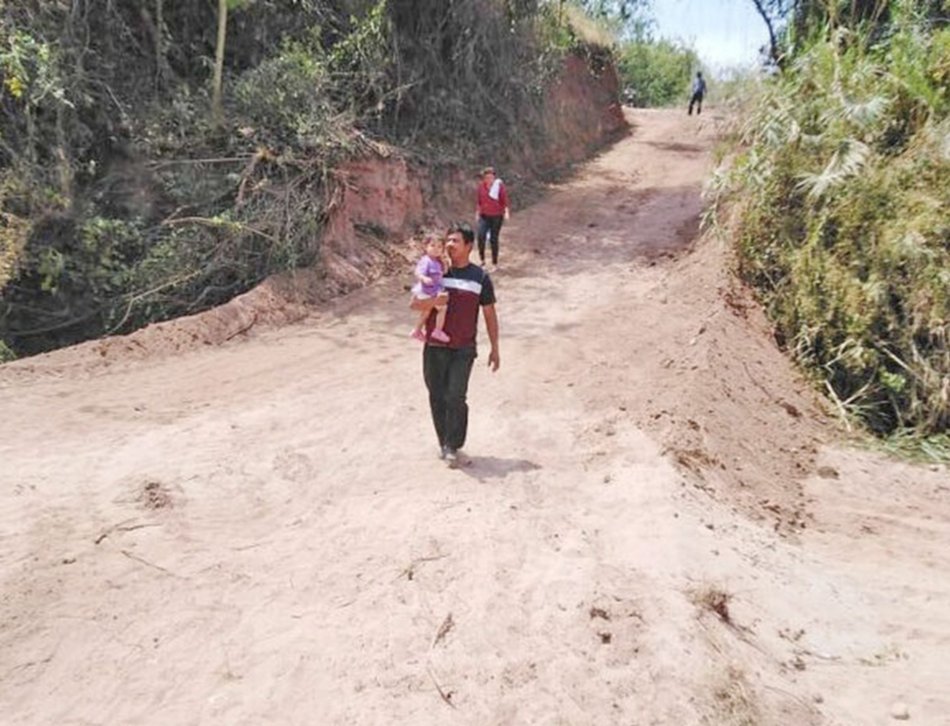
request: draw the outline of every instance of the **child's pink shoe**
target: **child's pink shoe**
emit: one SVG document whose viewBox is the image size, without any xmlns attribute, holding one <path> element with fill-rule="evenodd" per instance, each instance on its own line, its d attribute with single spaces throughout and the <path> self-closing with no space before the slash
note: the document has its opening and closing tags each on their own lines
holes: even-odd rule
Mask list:
<svg viewBox="0 0 950 726">
<path fill-rule="evenodd" d="M 426 335 L 424 330 L 420 329 L 413 329 L 410 334 L 410 337 L 421 342 L 426 342 Z"/>
<path fill-rule="evenodd" d="M 443 331 L 438 329 L 432 330 L 431 337 L 432 339 L 439 342 L 446 343 L 450 342 L 450 337 Z"/>
</svg>

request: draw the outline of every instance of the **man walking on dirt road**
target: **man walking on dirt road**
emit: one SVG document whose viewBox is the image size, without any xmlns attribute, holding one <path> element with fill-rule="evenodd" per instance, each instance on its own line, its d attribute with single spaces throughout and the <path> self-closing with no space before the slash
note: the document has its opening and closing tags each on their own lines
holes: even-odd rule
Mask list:
<svg viewBox="0 0 950 726">
<path fill-rule="evenodd" d="M 469 225 L 457 223 L 447 231 L 446 250 L 452 266 L 442 279 L 449 300 L 443 330 L 449 337 L 449 343 L 434 342 L 429 336 L 435 325 L 435 311 L 431 314 L 426 324 L 427 343 L 423 352 L 423 375 L 428 392 L 431 413 L 440 448 L 440 456 L 452 469 L 459 465 L 459 450 L 465 443 L 468 419 L 467 390 L 470 376 L 476 356 L 476 337 L 480 307 L 483 311 L 490 347 L 488 364 L 493 372 L 498 370 L 500 363 L 498 324 L 493 284 L 487 272 L 470 261 L 475 235 Z"/>
<path fill-rule="evenodd" d="M 688 110 L 688 115 L 692 115 L 694 104 L 697 106 L 697 115 L 701 114 L 703 99 L 706 93 L 707 88 L 706 83 L 702 75 L 701 71 L 697 71 L 695 81 L 694 79 Z"/>
</svg>

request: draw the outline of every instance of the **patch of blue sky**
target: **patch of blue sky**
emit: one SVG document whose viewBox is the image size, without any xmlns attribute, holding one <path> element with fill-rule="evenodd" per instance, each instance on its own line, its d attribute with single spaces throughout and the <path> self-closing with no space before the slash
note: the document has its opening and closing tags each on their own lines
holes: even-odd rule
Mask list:
<svg viewBox="0 0 950 726">
<path fill-rule="evenodd" d="M 731 69 L 756 67 L 761 59 L 761 49 L 768 46 L 768 31 L 751 0 L 653 0 L 652 4 L 656 36 L 682 42 L 696 50 L 704 64 L 715 73 L 724 73 Z"/>
</svg>

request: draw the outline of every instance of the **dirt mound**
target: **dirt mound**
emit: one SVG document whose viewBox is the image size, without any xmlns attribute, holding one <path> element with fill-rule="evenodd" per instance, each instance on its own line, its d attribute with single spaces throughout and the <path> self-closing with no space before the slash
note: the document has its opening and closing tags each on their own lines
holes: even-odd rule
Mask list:
<svg viewBox="0 0 950 726">
<path fill-rule="evenodd" d="M 643 347 L 644 363 L 659 374 L 650 390 L 638 396 L 643 412 L 639 424 L 656 435 L 675 462 L 695 478 L 693 485 L 734 504 L 756 519 L 766 519 L 782 534 L 799 533 L 809 525 L 810 517 L 801 481 L 814 472 L 819 448 L 828 442 L 830 421 L 809 383 L 789 370 L 788 361 L 771 338 L 769 324 L 750 293 L 729 272 L 730 253 L 724 243 L 713 238 L 701 240 L 692 253 L 665 270 L 662 294 L 644 302 L 641 314 L 665 321 L 652 344 Z"/>
</svg>

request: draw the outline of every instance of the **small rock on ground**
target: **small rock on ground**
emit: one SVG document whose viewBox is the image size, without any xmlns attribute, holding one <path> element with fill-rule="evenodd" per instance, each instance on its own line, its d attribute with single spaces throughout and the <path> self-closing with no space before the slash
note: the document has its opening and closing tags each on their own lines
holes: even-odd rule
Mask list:
<svg viewBox="0 0 950 726">
<path fill-rule="evenodd" d="M 910 718 L 909 708 L 904 702 L 896 702 L 891 709 L 891 717 L 896 720 L 909 720 Z"/>
</svg>

